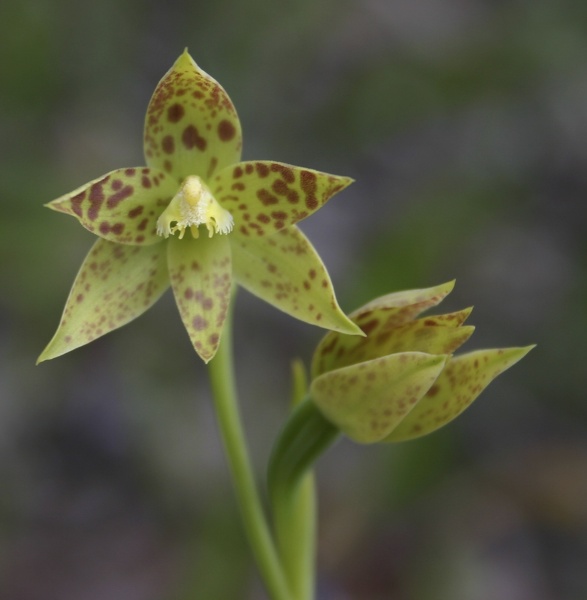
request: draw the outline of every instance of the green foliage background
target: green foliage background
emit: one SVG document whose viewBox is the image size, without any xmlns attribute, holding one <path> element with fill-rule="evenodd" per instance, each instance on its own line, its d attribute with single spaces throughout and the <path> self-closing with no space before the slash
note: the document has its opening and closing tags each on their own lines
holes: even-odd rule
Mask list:
<svg viewBox="0 0 587 600">
<path fill-rule="evenodd" d="M 77 352 L 35 368 L 35 359 L 52 335 L 75 274 L 93 238 L 74 221 L 42 209 L 42 204 L 113 168 L 141 165 L 143 116 L 153 87 L 186 45 L 198 63 L 225 86 L 240 112 L 245 138 L 244 158 L 270 158 L 355 177 L 356 183 L 304 225 L 331 272 L 343 308 L 349 310 L 378 295 L 403 288 L 428 286 L 456 277 L 457 287 L 443 308 L 476 307 L 471 320 L 478 328 L 468 348 L 538 343 L 538 348 L 497 382 L 456 423 L 423 440 L 399 446 L 361 448 L 343 441 L 320 462 L 320 600 L 580 600 L 587 597 L 587 408 L 585 394 L 587 351 L 587 5 L 581 0 L 492 1 L 486 0 L 306 0 L 278 3 L 262 0 L 245 2 L 5 0 L 0 8 L 0 597 L 15 600 L 124 600 L 263 599 L 241 532 L 213 416 L 204 369 L 193 352 L 169 296 L 139 320 Z M 239 297 L 236 336 L 243 409 L 259 474 L 288 402 L 289 362 L 296 355 L 308 361 L 321 332 L 287 318 L 242 292 Z"/>
</svg>

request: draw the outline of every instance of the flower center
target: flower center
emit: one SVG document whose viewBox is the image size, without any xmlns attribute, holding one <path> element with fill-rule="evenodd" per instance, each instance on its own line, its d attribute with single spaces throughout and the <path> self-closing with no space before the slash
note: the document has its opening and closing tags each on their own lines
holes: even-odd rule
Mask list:
<svg viewBox="0 0 587 600">
<path fill-rule="evenodd" d="M 179 239 L 183 238 L 186 228 L 189 228 L 194 238 L 199 238 L 199 226 L 203 224 L 207 227 L 209 236 L 212 237 L 214 233 L 223 234 L 229 233 L 233 227 L 233 218 L 231 214 L 220 206 L 205 183 L 197 176 L 190 176 L 185 179 L 177 193 L 157 221 L 157 234 L 166 238 L 179 231 Z"/>
</svg>

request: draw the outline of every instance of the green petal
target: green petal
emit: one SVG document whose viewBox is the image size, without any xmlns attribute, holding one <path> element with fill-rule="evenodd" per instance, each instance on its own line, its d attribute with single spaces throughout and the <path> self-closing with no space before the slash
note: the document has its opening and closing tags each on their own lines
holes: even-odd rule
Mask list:
<svg viewBox="0 0 587 600">
<path fill-rule="evenodd" d="M 334 370 L 319 376 L 311 384 L 311 396 L 324 415 L 352 439 L 361 443 L 372 443 L 382 440 L 401 422 L 433 384 L 444 367 L 447 357 L 415 352 L 409 352 L 384 357 Z"/>
<path fill-rule="evenodd" d="M 210 238 L 201 236 L 197 239 L 187 236 L 181 240 L 174 237 L 169 239 L 168 262 L 170 279 L 175 298 L 182 320 L 197 353 L 206 363 L 214 357 L 218 347 L 230 299 L 231 289 L 231 257 L 230 244 L 227 237 L 222 235 L 216 235 Z"/>
<path fill-rule="evenodd" d="M 38 362 L 54 358 L 90 342 L 138 317 L 157 301 L 169 285 L 166 265 L 164 245 L 148 246 L 126 246 L 99 239 L 93 246 L 81 267 L 69 295 L 60 324 L 53 338 L 39 358 Z"/>
<path fill-rule="evenodd" d="M 454 419 L 470 405 L 493 379 L 524 357 L 534 346 L 519 348 L 494 349 L 471 352 L 451 359 L 436 382 L 408 416 L 385 440 L 391 442 L 397 442 L 411 439 L 425 435 L 441 427 Z"/>
<path fill-rule="evenodd" d="M 294 226 L 283 230 L 274 235 L 252 238 L 253 239 L 231 236 L 233 265 L 235 276 L 240 284 L 253 294 L 294 317 L 308 323 L 348 334 L 362 335 L 360 329 L 346 317 L 338 305 L 331 281 L 324 265 L 312 245 L 302 232 Z"/>
<path fill-rule="evenodd" d="M 139 167 L 115 170 L 80 187 L 69 193 L 45 205 L 52 209 L 75 217 L 88 230 L 106 240 L 122 244 L 139 245 L 147 245 L 160 242 L 161 238 L 156 233 L 156 221 L 177 190 L 177 184 L 160 170 Z"/>
<path fill-rule="evenodd" d="M 315 377 L 330 370 L 397 351 L 410 350 L 435 353 L 439 347 L 442 353 L 450 353 L 471 335 L 473 328 L 463 328 L 463 332 L 455 332 L 454 328 L 461 324 L 470 313 L 471 309 L 449 314 L 427 318 L 412 329 L 408 327 L 394 335 L 394 329 L 407 325 L 422 312 L 440 303 L 454 287 L 454 281 L 430 288 L 398 292 L 381 297 L 356 310 L 350 314 L 350 318 L 367 334 L 367 338 L 352 338 L 334 333 L 327 334 L 317 346 L 312 363 L 312 376 Z M 418 340 L 418 333 L 425 333 L 425 336 L 436 337 L 441 343 L 440 345 L 425 345 L 426 339 Z M 444 329 L 435 331 L 431 328 L 436 325 L 445 325 Z M 418 344 L 414 347 L 409 347 L 408 343 Z M 443 337 L 447 345 L 442 343 Z"/>
<path fill-rule="evenodd" d="M 391 326 L 399 326 L 413 319 L 422 312 L 439 304 L 454 288 L 455 280 L 428 288 L 402 291 L 389 294 L 378 298 L 351 313 L 351 318 L 358 323 L 366 323 L 370 320 L 372 311 L 376 309 L 387 311 L 387 320 Z"/>
<path fill-rule="evenodd" d="M 335 194 L 352 183 L 352 179 L 276 162 L 266 161 L 254 161 L 241 163 L 224 169 L 216 174 L 210 183 L 210 189 L 215 197 L 233 216 L 235 224 L 234 234 L 246 237 L 266 235 L 276 232 L 305 218 L 317 210 Z"/>
<path fill-rule="evenodd" d="M 144 148 L 147 164 L 162 169 L 180 181 L 190 175 L 198 175 L 207 181 L 217 170 L 240 161 L 242 142 L 241 126 L 234 106 L 222 86 L 198 67 L 186 50 L 157 85 L 147 110 L 144 132 Z"/>
</svg>

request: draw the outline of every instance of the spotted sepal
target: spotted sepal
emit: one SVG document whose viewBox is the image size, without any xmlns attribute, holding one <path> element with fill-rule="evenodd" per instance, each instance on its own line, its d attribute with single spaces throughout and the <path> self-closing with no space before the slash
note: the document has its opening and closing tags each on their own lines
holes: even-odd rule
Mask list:
<svg viewBox="0 0 587 600">
<path fill-rule="evenodd" d="M 190 175 L 197 175 L 207 180 L 219 169 L 240 160 L 242 144 L 241 126 L 234 106 L 226 92 L 217 81 L 200 69 L 186 50 L 178 59 L 157 85 L 147 109 L 144 131 L 144 150 L 147 164 L 169 173 L 179 182 Z"/>
<path fill-rule="evenodd" d="M 476 351 L 451 358 L 437 380 L 412 411 L 384 441 L 399 442 L 423 436 L 447 424 L 463 412 L 496 377 L 522 359 L 534 346 L 518 348 L 494 349 Z"/>
<path fill-rule="evenodd" d="M 359 443 L 373 443 L 383 440 L 405 418 L 436 380 L 443 368 L 447 359 L 447 355 L 432 355 L 416 352 L 407 352 L 387 356 L 330 371 L 313 380 L 310 390 L 311 396 L 324 415 L 328 419 L 350 438 Z"/>
<path fill-rule="evenodd" d="M 305 218 L 323 206 L 332 196 L 352 183 L 352 179 L 276 162 L 266 161 L 252 161 L 237 164 L 226 168 L 216 174 L 209 183 L 212 192 L 218 202 L 233 215 L 235 225 L 233 235 L 249 238 L 272 234 Z"/>
<path fill-rule="evenodd" d="M 74 216 L 88 230 L 106 240 L 123 244 L 136 245 L 147 245 L 160 242 L 161 238 L 156 233 L 156 222 L 158 217 L 168 204 L 177 190 L 177 184 L 164 173 L 155 169 L 139 167 L 115 170 L 80 187 L 71 192 L 45 205 L 53 210 Z"/>
<path fill-rule="evenodd" d="M 214 357 L 219 344 L 231 296 L 231 253 L 230 244 L 226 236 L 216 235 L 210 238 L 201 235 L 198 239 L 186 236 L 182 241 L 174 237 L 169 239 L 168 264 L 171 284 L 180 315 L 196 352 L 206 363 Z"/>
<path fill-rule="evenodd" d="M 99 239 L 95 243 L 82 265 L 71 290 L 58 328 L 54 336 L 39 358 L 38 362 L 54 358 L 88 343 L 136 318 L 152 306 L 169 286 L 164 245 L 146 246 L 126 246 Z"/>
<path fill-rule="evenodd" d="M 298 228 L 294 226 L 283 230 L 274 235 L 251 238 L 231 237 L 234 275 L 239 284 L 255 295 L 290 315 L 308 323 L 347 334 L 363 335 L 361 330 L 343 313 L 338 304 L 330 278 L 324 265 L 310 242 Z"/>
<path fill-rule="evenodd" d="M 333 332 L 329 333 L 321 340 L 314 353 L 312 364 L 312 377 L 333 369 L 392 353 L 410 350 L 433 353 L 450 353 L 467 340 L 473 331 L 472 327 L 460 327 L 472 310 L 468 309 L 459 312 L 427 318 L 414 322 L 415 317 L 424 311 L 440 303 L 455 286 L 453 281 L 435 287 L 398 292 L 381 297 L 352 312 L 349 316 L 368 337 L 363 338 L 343 336 Z"/>
</svg>

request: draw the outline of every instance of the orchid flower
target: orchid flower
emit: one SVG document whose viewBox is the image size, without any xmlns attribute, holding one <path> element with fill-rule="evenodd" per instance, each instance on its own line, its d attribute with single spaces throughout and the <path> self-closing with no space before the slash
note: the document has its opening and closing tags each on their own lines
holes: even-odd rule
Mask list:
<svg viewBox="0 0 587 600">
<path fill-rule="evenodd" d="M 126 324 L 143 313 L 171 286 L 183 322 L 196 352 L 206 363 L 214 357 L 221 339 L 234 280 L 257 296 L 302 321 L 347 334 L 362 334 L 358 327 L 345 316 L 338 305 L 328 273 L 316 251 L 295 223 L 311 215 L 336 193 L 348 186 L 352 179 L 271 161 L 241 161 L 241 126 L 234 106 L 223 87 L 198 67 L 186 50 L 158 84 L 147 109 L 144 131 L 144 151 L 147 166 L 116 169 L 47 204 L 49 208 L 75 217 L 85 228 L 99 237 L 84 261 L 71 290 L 58 330 L 40 357 L 38 362 L 59 356 Z"/>
<path fill-rule="evenodd" d="M 329 332 L 319 344 L 313 357 L 310 395 L 322 414 L 341 431 L 354 440 L 361 443 L 398 442 L 425 435 L 450 422 L 471 404 L 493 379 L 520 360 L 532 347 L 479 350 L 453 357 L 453 352 L 469 339 L 475 327 L 462 325 L 471 312 L 470 308 L 448 314 L 418 317 L 422 312 L 439 304 L 453 288 L 454 281 L 436 287 L 393 293 L 374 300 L 350 314 L 350 318 L 368 335 L 362 339 Z"/>
</svg>

